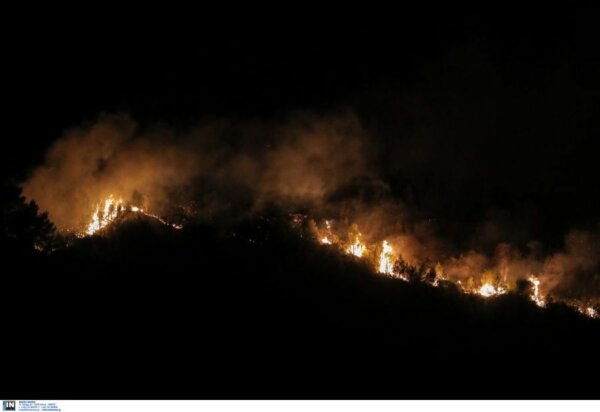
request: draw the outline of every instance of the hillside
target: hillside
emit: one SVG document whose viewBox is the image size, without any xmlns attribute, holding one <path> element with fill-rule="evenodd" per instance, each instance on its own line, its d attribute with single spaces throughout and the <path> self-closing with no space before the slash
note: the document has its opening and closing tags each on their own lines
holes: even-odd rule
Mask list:
<svg viewBox="0 0 600 412">
<path fill-rule="evenodd" d="M 491 300 L 462 294 L 449 284 L 436 288 L 420 283 L 407 283 L 375 274 L 366 264 L 323 247 L 291 230 L 285 219 L 259 217 L 224 229 L 196 224 L 178 231 L 144 218 L 125 220 L 99 236 L 73 240 L 71 245 L 50 255 L 6 256 L 16 266 L 2 276 L 3 303 L 2 322 L 13 338 L 4 339 L 5 366 L 11 373 L 3 377 L 1 387 L 16 398 L 43 397 L 44 392 L 55 397 L 180 397 L 184 398 L 339 397 L 438 397 L 449 398 L 482 397 L 597 397 L 596 379 L 600 341 L 600 324 L 556 303 L 543 310 L 524 297 L 508 294 Z"/>
</svg>

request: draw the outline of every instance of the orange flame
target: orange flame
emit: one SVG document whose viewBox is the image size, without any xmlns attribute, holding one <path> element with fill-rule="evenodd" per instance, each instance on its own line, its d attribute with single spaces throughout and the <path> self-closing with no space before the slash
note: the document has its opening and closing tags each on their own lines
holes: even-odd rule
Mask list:
<svg viewBox="0 0 600 412">
<path fill-rule="evenodd" d="M 183 229 L 182 225 L 172 223 L 170 224 L 159 216 L 145 211 L 142 207 L 131 205 L 127 208 L 122 198 L 115 199 L 114 195 L 110 194 L 104 201 L 97 204 L 96 208 L 92 215 L 90 222 L 84 232 L 79 235 L 81 237 L 93 235 L 111 224 L 121 215 L 126 212 L 138 213 L 154 219 L 165 225 L 169 226 L 175 229 Z"/>
</svg>

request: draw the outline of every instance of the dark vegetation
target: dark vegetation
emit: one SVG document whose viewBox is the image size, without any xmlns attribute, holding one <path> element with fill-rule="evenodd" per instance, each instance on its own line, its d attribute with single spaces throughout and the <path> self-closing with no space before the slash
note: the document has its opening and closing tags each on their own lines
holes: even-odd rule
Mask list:
<svg viewBox="0 0 600 412">
<path fill-rule="evenodd" d="M 180 232 L 143 217 L 126 219 L 99 236 L 75 240 L 49 254 L 34 250 L 36 239 L 57 238 L 50 223 L 19 199 L 18 192 L 4 190 L 2 222 L 3 269 L 0 281 L 3 332 L 1 396 L 19 398 L 125 397 L 130 398 L 262 398 L 269 397 L 310 398 L 419 397 L 470 398 L 475 397 L 588 398 L 597 396 L 598 349 L 600 345 L 600 322 L 588 319 L 559 304 L 543 311 L 516 293 L 488 301 L 460 294 L 450 286 L 433 288 L 422 283 L 407 283 L 375 275 L 362 263 L 313 242 L 290 228 L 287 218 L 274 213 L 224 228 L 189 223 Z"/>
</svg>

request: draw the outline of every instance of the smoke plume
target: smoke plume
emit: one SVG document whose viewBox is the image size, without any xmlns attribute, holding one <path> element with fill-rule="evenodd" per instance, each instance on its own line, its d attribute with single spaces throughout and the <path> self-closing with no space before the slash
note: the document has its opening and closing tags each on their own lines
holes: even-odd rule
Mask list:
<svg viewBox="0 0 600 412">
<path fill-rule="evenodd" d="M 49 149 L 44 164 L 35 169 L 23 186 L 25 197 L 35 200 L 61 230 L 78 230 L 84 228 L 95 206 L 109 195 L 120 197 L 129 202 L 142 203 L 148 209 L 162 214 L 176 198 L 182 203 L 192 204 L 196 215 L 213 215 L 238 208 L 254 210 L 268 203 L 318 207 L 329 194 L 366 172 L 366 151 L 359 122 L 352 115 L 346 114 L 325 120 L 307 115 L 299 115 L 283 124 L 232 126 L 215 121 L 178 134 L 167 128 L 158 126 L 144 132 L 128 115 L 101 115 L 97 122 L 70 130 Z"/>
</svg>

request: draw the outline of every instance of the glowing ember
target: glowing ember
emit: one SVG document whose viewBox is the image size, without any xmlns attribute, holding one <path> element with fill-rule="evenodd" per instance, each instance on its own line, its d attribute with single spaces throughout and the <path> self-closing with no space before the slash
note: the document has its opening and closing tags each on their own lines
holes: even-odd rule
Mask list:
<svg viewBox="0 0 600 412">
<path fill-rule="evenodd" d="M 130 210 L 133 212 L 137 212 L 154 219 L 158 221 L 164 225 L 169 226 L 173 228 L 178 230 L 183 228 L 183 226 L 178 224 L 170 224 L 159 216 L 154 214 L 149 213 L 140 208 L 135 207 L 131 207 Z M 134 210 L 134 208 L 136 209 L 138 210 Z"/>
<path fill-rule="evenodd" d="M 365 245 L 361 243 L 359 239 L 356 239 L 354 243 L 346 250 L 347 252 L 348 253 L 360 258 L 364 253 L 366 249 Z"/>
<path fill-rule="evenodd" d="M 585 307 L 581 306 L 582 307 L 578 307 L 577 310 L 584 315 L 588 317 L 593 318 L 595 319 L 600 317 L 598 314 L 598 313 L 593 307 L 589 306 Z"/>
<path fill-rule="evenodd" d="M 384 239 L 383 244 L 383 248 L 379 258 L 379 267 L 378 269 L 380 273 L 389 274 L 393 274 L 393 260 L 392 262 L 393 251 L 392 247 Z"/>
<path fill-rule="evenodd" d="M 530 295 L 531 300 L 535 302 L 539 307 L 544 307 L 545 305 L 545 300 L 541 294 L 539 288 L 540 282 L 538 278 L 532 275 L 533 276 L 530 276 L 529 280 L 533 285 L 533 292 L 531 296 Z"/>
<path fill-rule="evenodd" d="M 325 237 L 321 239 L 321 243 L 324 244 L 332 245 L 332 241 L 327 238 L 329 237 Z"/>
<path fill-rule="evenodd" d="M 496 287 L 490 283 L 484 283 L 478 291 L 479 294 L 484 297 L 498 296 L 503 294 L 507 292 L 506 291 L 503 287 L 500 286 Z"/>
</svg>

